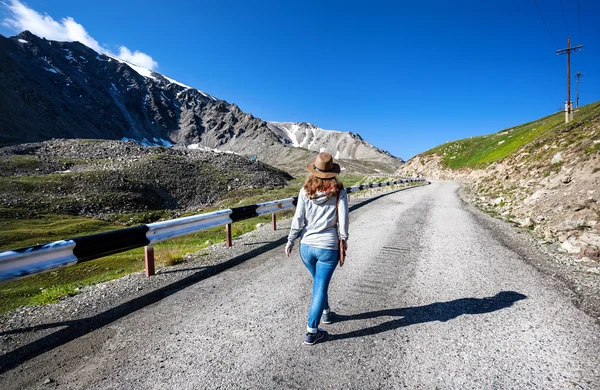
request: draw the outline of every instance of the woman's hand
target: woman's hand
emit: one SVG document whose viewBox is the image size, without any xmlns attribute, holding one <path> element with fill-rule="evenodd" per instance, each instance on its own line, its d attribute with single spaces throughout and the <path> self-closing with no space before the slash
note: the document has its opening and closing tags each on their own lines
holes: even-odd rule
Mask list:
<svg viewBox="0 0 600 390">
<path fill-rule="evenodd" d="M 348 247 L 347 241 L 346 240 L 342 240 L 343 244 L 343 247 L 344 251 L 347 251 Z"/>
<path fill-rule="evenodd" d="M 287 257 L 289 257 L 292 251 L 293 246 L 286 245 L 285 249 L 285 253 Z"/>
</svg>

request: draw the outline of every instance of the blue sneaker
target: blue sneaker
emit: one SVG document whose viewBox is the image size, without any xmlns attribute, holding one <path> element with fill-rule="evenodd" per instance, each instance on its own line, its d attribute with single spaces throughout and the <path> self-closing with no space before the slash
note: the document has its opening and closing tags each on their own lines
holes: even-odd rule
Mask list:
<svg viewBox="0 0 600 390">
<path fill-rule="evenodd" d="M 330 311 L 326 313 L 322 313 L 321 320 L 321 322 L 325 324 L 329 324 L 333 323 L 334 317 L 334 313 Z"/>
<path fill-rule="evenodd" d="M 324 338 L 327 334 L 327 332 L 321 329 L 317 329 L 317 333 L 306 333 L 304 344 L 309 345 L 313 345 Z"/>
</svg>

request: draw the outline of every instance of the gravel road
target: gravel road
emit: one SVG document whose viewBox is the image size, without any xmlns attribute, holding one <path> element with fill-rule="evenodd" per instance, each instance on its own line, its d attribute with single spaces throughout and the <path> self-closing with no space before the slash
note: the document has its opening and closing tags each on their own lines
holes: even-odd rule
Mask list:
<svg viewBox="0 0 600 390">
<path fill-rule="evenodd" d="M 251 234 L 233 246 L 240 250 L 266 244 L 268 248 L 211 277 L 197 277 L 202 270 L 181 269 L 190 275 L 176 282 L 172 273 L 159 274 L 151 283 L 166 283 L 156 293 L 137 292 L 134 298 L 121 295 L 122 305 L 99 314 L 80 314 L 77 321 L 47 317 L 46 324 L 22 331 L 17 327 L 0 333 L 20 341 L 4 341 L 0 379 L 0 388 L 185 389 L 210 388 L 481 388 L 600 389 L 600 326 L 596 320 L 573 305 L 573 295 L 560 280 L 536 269 L 513 247 L 499 237 L 498 227 L 486 224 L 458 198 L 458 183 L 435 182 L 431 185 L 398 192 L 352 206 L 350 232 L 350 246 L 346 265 L 335 272 L 330 289 L 330 303 L 339 321 L 322 327 L 330 332 L 328 340 L 311 347 L 302 345 L 311 290 L 311 279 L 298 257 L 297 248 L 289 259 L 284 256 L 285 223 L 267 238 Z M 9 363 L 27 348 L 30 343 L 29 358 L 18 366 Z M 42 338 L 52 345 L 51 349 L 38 341 Z M 128 279 L 141 284 L 141 276 Z"/>
</svg>

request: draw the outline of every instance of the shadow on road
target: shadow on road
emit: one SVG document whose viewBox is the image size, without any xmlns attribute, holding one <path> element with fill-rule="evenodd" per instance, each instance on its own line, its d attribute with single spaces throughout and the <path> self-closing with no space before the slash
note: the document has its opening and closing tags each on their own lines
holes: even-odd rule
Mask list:
<svg viewBox="0 0 600 390">
<path fill-rule="evenodd" d="M 63 328 L 37 340 L 8 352 L 0 357 L 0 374 L 5 372 L 19 365 L 24 362 L 105 326 L 121 318 L 159 301 L 181 290 L 221 272 L 240 264 L 261 254 L 281 246 L 287 242 L 287 236 L 267 244 L 224 262 L 213 266 L 202 268 L 198 271 L 178 281 L 124 303 L 111 309 L 90 317 L 81 319 L 47 324 L 0 333 L 0 336 L 8 334 L 55 328 Z"/>
<path fill-rule="evenodd" d="M 512 306 L 515 302 L 528 298 L 524 295 L 513 291 L 502 291 L 494 296 L 482 298 L 463 298 L 447 302 L 438 302 L 423 306 L 381 310 L 352 315 L 335 314 L 336 322 L 371 319 L 381 317 L 399 317 L 378 325 L 341 334 L 330 334 L 328 340 L 332 341 L 372 335 L 416 324 L 437 321 L 444 322 L 466 314 L 480 314 L 494 312 Z"/>
</svg>

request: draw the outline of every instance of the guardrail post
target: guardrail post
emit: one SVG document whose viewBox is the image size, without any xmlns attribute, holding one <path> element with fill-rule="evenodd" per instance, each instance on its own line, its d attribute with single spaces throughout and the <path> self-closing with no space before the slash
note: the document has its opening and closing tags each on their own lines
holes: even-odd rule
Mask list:
<svg viewBox="0 0 600 390">
<path fill-rule="evenodd" d="M 275 231 L 276 231 L 276 214 L 274 213 L 272 213 L 272 230 Z"/>
<path fill-rule="evenodd" d="M 232 237 L 231 228 L 231 224 L 226 224 L 226 247 L 228 248 L 232 246 Z"/>
<path fill-rule="evenodd" d="M 146 277 L 149 277 L 155 275 L 155 266 L 154 249 L 152 245 L 149 245 L 144 247 L 145 263 L 146 273 Z"/>
</svg>

